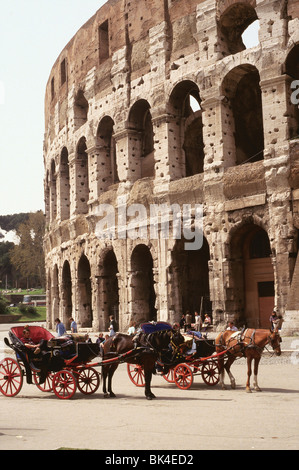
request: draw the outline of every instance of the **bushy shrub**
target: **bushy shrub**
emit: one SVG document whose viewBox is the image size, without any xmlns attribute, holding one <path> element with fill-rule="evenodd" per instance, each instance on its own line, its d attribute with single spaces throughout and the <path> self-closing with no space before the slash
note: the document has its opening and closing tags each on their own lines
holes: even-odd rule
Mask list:
<svg viewBox="0 0 299 470">
<path fill-rule="evenodd" d="M 37 313 L 36 307 L 35 307 L 31 305 L 27 307 L 27 313 L 32 315 L 36 315 Z"/>
<path fill-rule="evenodd" d="M 36 315 L 37 313 L 36 307 L 32 305 L 27 306 L 27 305 L 20 303 L 18 306 L 19 310 L 22 314 L 23 315 L 28 315 L 26 314 L 32 315 Z"/>
<path fill-rule="evenodd" d="M 1 296 L 0 297 L 0 315 L 9 313 L 8 302 L 6 299 Z"/>
<path fill-rule="evenodd" d="M 18 304 L 19 311 L 23 314 L 25 314 L 27 311 L 27 306 L 25 304 L 21 303 Z"/>
</svg>

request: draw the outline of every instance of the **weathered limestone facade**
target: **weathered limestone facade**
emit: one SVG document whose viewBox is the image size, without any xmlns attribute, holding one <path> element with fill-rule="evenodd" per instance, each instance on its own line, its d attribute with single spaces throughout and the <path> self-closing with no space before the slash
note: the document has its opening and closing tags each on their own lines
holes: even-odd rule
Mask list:
<svg viewBox="0 0 299 470">
<path fill-rule="evenodd" d="M 55 318 L 60 317 L 68 327 L 71 314 L 80 326 L 102 331 L 107 330 L 109 314 L 117 315 L 121 330 L 126 331 L 130 321 L 159 320 L 177 321 L 186 310 L 212 313 L 214 326 L 220 329 L 232 318 L 240 326 L 266 326 L 274 304 L 284 318 L 283 333 L 299 332 L 299 263 L 298 256 L 299 198 L 299 110 L 291 101 L 291 83 L 299 77 L 299 0 L 265 0 L 109 0 L 77 33 L 62 51 L 52 69 L 46 89 L 44 156 L 47 229 L 45 243 L 49 327 L 53 327 Z M 111 204 L 120 215 L 125 199 L 130 208 L 141 203 L 149 213 L 151 204 L 203 205 L 203 247 L 196 251 L 184 250 L 184 240 L 149 237 L 149 230 L 144 238 L 120 237 L 102 239 L 98 231 L 99 209 L 105 204 Z M 257 18 L 260 23 L 258 46 L 246 50 L 241 37 L 242 32 Z"/>
</svg>

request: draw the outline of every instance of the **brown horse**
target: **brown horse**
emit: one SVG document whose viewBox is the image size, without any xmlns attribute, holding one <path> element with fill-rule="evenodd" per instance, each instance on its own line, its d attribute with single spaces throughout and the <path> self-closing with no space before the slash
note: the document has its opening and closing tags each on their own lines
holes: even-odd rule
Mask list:
<svg viewBox="0 0 299 470">
<path fill-rule="evenodd" d="M 230 378 L 232 388 L 235 389 L 235 379 L 230 371 L 230 367 L 237 357 L 247 357 L 247 373 L 246 392 L 251 392 L 250 385 L 250 379 L 252 372 L 251 364 L 254 359 L 254 377 L 253 386 L 256 391 L 261 391 L 257 382 L 258 368 L 262 352 L 267 344 L 271 345 L 276 355 L 280 356 L 281 352 L 280 345 L 281 339 L 278 332 L 265 329 L 250 329 L 250 328 L 243 331 L 236 332 L 227 330 L 221 333 L 217 336 L 215 341 L 216 349 L 216 353 L 220 353 L 226 350 L 226 354 L 218 356 L 218 364 L 220 375 L 220 383 L 223 389 L 225 389 L 224 380 L 225 369 Z M 225 358 L 227 359 L 225 363 Z"/>
<path fill-rule="evenodd" d="M 110 337 L 105 341 L 102 367 L 103 383 L 103 392 L 105 397 L 116 397 L 112 390 L 112 377 L 120 362 L 123 362 L 142 365 L 144 369 L 145 387 L 145 395 L 148 400 L 156 397 L 151 391 L 151 384 L 152 374 L 155 368 L 155 362 L 161 355 L 165 351 L 169 350 L 169 344 L 176 346 L 184 342 L 183 336 L 177 331 L 170 329 L 147 334 L 142 332 L 135 338 L 125 334 L 118 333 L 114 336 Z M 106 381 L 108 377 L 108 392 L 106 386 Z"/>
</svg>

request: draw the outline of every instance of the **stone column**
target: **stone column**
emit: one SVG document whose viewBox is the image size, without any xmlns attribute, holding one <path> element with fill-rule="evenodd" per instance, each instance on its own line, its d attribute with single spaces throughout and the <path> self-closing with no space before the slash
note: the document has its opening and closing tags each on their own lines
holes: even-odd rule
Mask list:
<svg viewBox="0 0 299 470">
<path fill-rule="evenodd" d="M 140 159 L 141 155 L 141 147 L 142 143 L 141 138 L 141 133 L 133 129 L 124 129 L 114 135 L 116 143 L 116 157 L 118 172 L 119 181 L 128 184 L 132 184 L 141 177 L 141 163 Z"/>
<path fill-rule="evenodd" d="M 110 147 L 102 146 L 93 146 L 87 150 L 89 162 L 88 168 L 89 190 L 89 203 L 96 201 L 103 192 L 107 190 L 108 186 L 112 185 L 112 171 L 111 158 Z"/>
<path fill-rule="evenodd" d="M 200 56 L 200 59 L 213 62 L 223 58 L 221 51 L 222 47 L 220 38 L 221 36 L 218 32 L 216 4 L 216 0 L 204 0 L 206 1 L 197 5 L 196 14 L 196 20 L 197 30 L 196 37 L 198 44 Z"/>
<path fill-rule="evenodd" d="M 185 176 L 185 167 L 184 152 L 181 143 L 181 119 L 167 114 L 156 116 L 153 117 L 153 125 L 155 148 L 155 186 L 157 190 L 161 186 L 164 191 L 166 185 L 171 181 L 179 179 Z"/>
</svg>

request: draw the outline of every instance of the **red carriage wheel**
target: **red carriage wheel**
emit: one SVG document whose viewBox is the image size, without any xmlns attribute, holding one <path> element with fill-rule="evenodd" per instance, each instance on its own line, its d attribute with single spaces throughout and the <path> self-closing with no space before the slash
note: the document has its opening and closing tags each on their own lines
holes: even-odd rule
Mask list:
<svg viewBox="0 0 299 470">
<path fill-rule="evenodd" d="M 129 364 L 128 362 L 127 367 L 127 371 L 130 379 L 133 383 L 135 385 L 139 387 L 141 387 L 145 386 L 145 378 L 144 373 L 143 366 L 136 364 Z"/>
<path fill-rule="evenodd" d="M 191 386 L 193 382 L 193 374 L 191 368 L 186 364 L 179 364 L 175 367 L 174 372 L 174 381 L 178 388 L 185 390 L 189 389 Z"/>
<path fill-rule="evenodd" d="M 166 381 L 170 383 L 174 383 L 175 382 L 174 377 L 174 369 L 172 368 L 171 367 L 168 373 L 163 375 L 163 377 Z"/>
<path fill-rule="evenodd" d="M 23 373 L 17 361 L 11 358 L 6 358 L 0 362 L 0 390 L 2 394 L 8 397 L 12 397 L 17 395 L 20 391 L 22 387 L 23 381 Z"/>
<path fill-rule="evenodd" d="M 53 384 L 53 390 L 56 396 L 61 399 L 68 399 L 73 397 L 76 391 L 76 380 L 74 376 L 71 372 L 66 370 L 61 370 L 63 371 L 56 372 L 53 377 L 52 386 Z"/>
<path fill-rule="evenodd" d="M 53 390 L 52 383 L 53 377 L 53 373 L 49 373 L 44 383 L 40 384 L 39 383 L 39 375 L 38 373 L 34 371 L 33 374 L 33 376 L 35 384 L 41 391 L 46 392 L 50 392 Z"/>
<path fill-rule="evenodd" d="M 77 378 L 77 386 L 81 393 L 88 395 L 95 393 L 99 387 L 100 383 L 100 378 L 99 374 L 94 368 L 90 367 L 86 367 L 86 368 L 81 369 Z"/>
<path fill-rule="evenodd" d="M 204 381 L 207 385 L 212 386 L 216 385 L 219 381 L 220 377 L 219 375 L 219 371 L 218 367 L 216 363 L 212 361 L 208 361 L 202 365 L 201 374 Z"/>
</svg>

